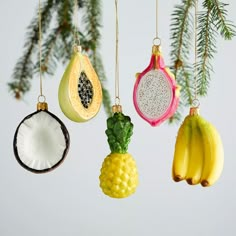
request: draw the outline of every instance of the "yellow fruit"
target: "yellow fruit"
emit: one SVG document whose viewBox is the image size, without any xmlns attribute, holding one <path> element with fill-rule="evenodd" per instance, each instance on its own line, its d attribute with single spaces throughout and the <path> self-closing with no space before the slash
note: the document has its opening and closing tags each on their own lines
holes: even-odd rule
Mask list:
<svg viewBox="0 0 236 236">
<path fill-rule="evenodd" d="M 96 73 L 93 68 L 87 56 L 82 54 L 78 49 L 74 53 L 60 83 L 58 94 L 59 103 L 62 111 L 70 120 L 77 122 L 84 122 L 89 120 L 95 116 L 98 112 L 100 108 L 102 101 L 102 90 L 101 85 Z"/>
<path fill-rule="evenodd" d="M 210 124 L 204 121 L 202 125 L 201 123 L 201 127 L 202 135 L 206 138 L 204 139 L 205 159 L 206 165 L 204 165 L 202 172 L 201 181 L 201 185 L 205 187 L 213 185 L 216 182 L 220 176 L 223 169 L 224 161 L 224 154 L 223 145 L 219 134 L 213 125 Z"/>
<path fill-rule="evenodd" d="M 189 162 L 188 169 L 186 177 L 186 181 L 191 185 L 194 185 L 199 183 L 201 179 L 203 165 L 204 151 L 203 144 L 203 140 L 201 136 L 200 129 L 198 125 L 199 116 L 193 116 L 192 119 L 192 123 L 191 121 L 192 126 L 192 130 L 191 134 L 190 145 L 189 150 L 190 148 L 189 157 Z"/>
<path fill-rule="evenodd" d="M 174 158 L 172 168 L 172 176 L 174 180 L 174 181 L 178 182 L 185 179 L 187 174 L 189 158 L 189 148 L 190 144 L 191 128 L 191 124 L 188 119 L 185 119 L 185 120 L 183 124 L 180 128 L 178 132 L 178 135 L 176 140 Z"/>
<path fill-rule="evenodd" d="M 138 184 L 138 176 L 137 169 L 135 161 L 130 154 L 126 153 L 124 154 L 116 153 L 112 153 L 106 157 L 104 161 L 101 169 L 101 173 L 99 178 L 100 180 L 100 186 L 105 194 L 111 197 L 116 198 L 124 198 L 129 196 L 134 193 Z"/>
<path fill-rule="evenodd" d="M 180 181 L 185 179 L 189 184 L 194 185 L 200 183 L 203 187 L 210 186 L 216 182 L 220 176 L 223 168 L 224 156 L 223 147 L 221 139 L 219 134 L 213 125 L 208 122 L 202 117 L 198 113 L 198 108 L 191 108 L 190 113 L 185 119 L 179 130 L 176 141 L 174 157 L 172 169 L 172 176 L 175 181 Z"/>
</svg>

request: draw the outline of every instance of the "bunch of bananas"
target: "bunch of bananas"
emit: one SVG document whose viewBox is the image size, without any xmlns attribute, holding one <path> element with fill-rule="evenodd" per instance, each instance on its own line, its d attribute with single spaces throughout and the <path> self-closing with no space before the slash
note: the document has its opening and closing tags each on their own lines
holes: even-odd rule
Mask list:
<svg viewBox="0 0 236 236">
<path fill-rule="evenodd" d="M 224 158 L 224 154 L 222 142 L 219 134 L 215 127 L 211 123 L 207 122 L 204 118 L 200 116 L 198 108 L 194 107 L 190 109 L 190 113 L 185 119 L 178 132 L 175 146 L 175 150 L 173 163 L 172 174 L 174 181 L 178 182 L 182 180 L 186 180 L 188 184 L 195 185 L 200 183 L 204 187 L 211 186 L 217 181 L 221 174 L 223 168 Z"/>
<path fill-rule="evenodd" d="M 115 105 L 113 108 L 114 115 L 107 120 L 107 128 L 106 132 L 111 152 L 105 159 L 102 165 L 100 177 L 100 186 L 105 194 L 111 197 L 116 198 L 124 198 L 129 196 L 134 193 L 138 184 L 138 176 L 137 169 L 135 161 L 129 153 L 127 153 L 128 147 L 133 130 L 133 125 L 131 121 L 130 117 L 124 115 L 121 110 L 121 106 Z"/>
</svg>

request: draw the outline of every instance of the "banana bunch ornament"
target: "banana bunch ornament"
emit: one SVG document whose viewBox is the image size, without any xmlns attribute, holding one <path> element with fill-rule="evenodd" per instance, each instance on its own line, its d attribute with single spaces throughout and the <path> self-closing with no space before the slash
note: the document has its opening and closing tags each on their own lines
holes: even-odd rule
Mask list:
<svg viewBox="0 0 236 236">
<path fill-rule="evenodd" d="M 133 125 L 129 116 L 125 116 L 122 112 L 120 104 L 113 107 L 113 116 L 107 119 L 107 128 L 106 133 L 111 152 L 105 159 L 102 165 L 100 177 L 100 186 L 103 192 L 107 195 L 113 198 L 124 198 L 129 196 L 135 192 L 138 184 L 138 174 L 136 165 L 135 161 L 129 153 L 127 153 L 129 141 L 133 133 Z"/>
<path fill-rule="evenodd" d="M 59 103 L 62 111 L 70 120 L 77 122 L 85 122 L 89 120 L 95 116 L 98 112 L 101 106 L 102 100 L 102 90 L 100 82 L 96 73 L 87 55 L 82 54 L 80 46 L 75 46 L 73 55 L 67 67 L 60 83 L 58 94 Z"/>
<path fill-rule="evenodd" d="M 172 171 L 172 176 L 174 181 L 178 182 L 184 180 L 186 180 L 188 184 L 192 185 L 201 184 L 204 188 L 213 185 L 219 178 L 223 169 L 224 159 L 224 153 L 223 146 L 220 135 L 214 126 L 199 115 L 199 107 L 191 107 L 190 110 L 190 114 L 186 117 L 179 130 L 176 141 Z"/>
</svg>

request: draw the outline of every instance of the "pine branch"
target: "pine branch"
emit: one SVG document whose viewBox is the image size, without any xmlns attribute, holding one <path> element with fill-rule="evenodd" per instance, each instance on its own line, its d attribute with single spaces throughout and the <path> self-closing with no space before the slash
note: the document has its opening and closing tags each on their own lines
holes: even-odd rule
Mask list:
<svg viewBox="0 0 236 236">
<path fill-rule="evenodd" d="M 10 91 L 14 94 L 17 99 L 20 99 L 23 94 L 30 90 L 30 80 L 33 76 L 33 72 L 34 64 L 32 60 L 38 41 L 38 9 L 36 15 L 33 19 L 30 24 L 27 28 L 27 39 L 24 45 L 24 52 L 22 57 L 18 60 L 14 69 L 13 76 L 13 82 L 9 83 L 8 84 Z M 42 13 L 41 13 L 44 20 L 42 23 L 42 31 L 45 32 L 45 31 L 48 27 L 52 16 L 53 0 L 48 0 L 42 7 Z"/>
<path fill-rule="evenodd" d="M 68 59 L 71 55 L 71 50 L 68 49 L 67 38 L 69 38 L 69 41 L 72 42 L 72 29 L 73 5 L 73 1 L 61 1 L 56 8 L 56 13 L 57 11 L 56 17 L 58 25 L 56 28 L 51 30 L 51 32 L 44 41 L 42 48 L 42 72 L 51 75 L 53 75 L 57 67 L 58 62 L 61 60 L 66 61 L 64 58 Z M 37 72 L 39 68 L 39 60 L 35 67 Z"/>
<path fill-rule="evenodd" d="M 171 25 L 170 24 L 171 32 L 171 41 L 172 39 L 171 48 L 171 54 L 170 52 L 171 57 L 173 71 L 173 72 L 176 76 L 178 69 L 182 68 L 189 59 L 189 52 L 192 44 L 191 44 L 193 24 L 193 18 L 191 13 L 191 9 L 193 6 L 194 1 L 192 0 L 182 0 L 182 4 L 180 5 L 176 5 L 174 10 L 172 14 Z"/>
<path fill-rule="evenodd" d="M 228 13 L 225 8 L 228 5 L 216 0 L 204 0 L 202 4 L 203 10 L 198 15 L 198 23 L 197 46 L 198 60 L 196 65 L 197 73 L 197 94 L 200 96 L 206 96 L 210 84 L 211 74 L 213 70 L 211 62 L 215 56 L 217 43 L 217 35 L 220 34 L 224 39 L 229 40 L 233 38 L 236 34 L 235 27 L 231 21 L 226 20 L 227 14 Z M 193 23 L 191 11 L 194 6 L 194 0 L 182 0 L 182 4 L 176 6 L 172 15 L 171 32 L 172 48 L 171 52 L 172 70 L 176 77 L 177 83 L 182 86 L 181 93 L 181 100 L 179 108 L 175 116 L 170 119 L 170 123 L 180 116 L 183 106 L 191 105 L 194 92 L 194 81 L 193 70 L 189 63 L 189 56 L 194 53 L 194 49 L 191 44 L 193 31 Z"/>
<path fill-rule="evenodd" d="M 198 27 L 198 46 L 197 44 L 198 61 L 196 65 L 195 64 L 197 71 L 197 93 L 201 96 L 205 96 L 207 93 L 209 85 L 210 79 L 210 72 L 214 70 L 213 69 L 211 63 L 211 59 L 213 59 L 214 55 L 216 52 L 216 36 L 217 36 L 216 32 L 214 28 L 211 12 L 212 9 L 208 6 L 209 0 L 205 0 L 203 3 L 203 7 L 208 10 L 206 10 L 202 12 L 200 12 L 198 19 L 199 22 Z"/>
<path fill-rule="evenodd" d="M 181 119 L 181 114 L 184 106 L 192 103 L 193 86 L 192 85 L 192 70 L 190 62 L 189 64 L 190 51 L 192 47 L 193 23 L 193 16 L 191 11 L 194 6 L 194 0 L 182 0 L 182 2 L 180 5 L 176 5 L 172 14 L 171 25 L 170 24 L 171 32 L 171 54 L 170 52 L 171 58 L 171 70 L 175 76 L 177 82 L 181 87 L 181 94 L 180 101 L 177 112 L 169 119 L 169 123 L 175 122 Z"/>
<path fill-rule="evenodd" d="M 235 25 L 233 25 L 232 21 L 226 20 L 226 19 L 228 12 L 225 8 L 226 7 L 229 5 L 221 2 L 217 0 L 208 0 L 209 8 L 213 9 L 212 10 L 211 12 L 213 21 L 215 22 L 214 24 L 216 28 L 216 30 L 220 32 L 221 36 L 226 40 L 231 40 L 235 35 L 236 37 L 236 29 Z"/>
<path fill-rule="evenodd" d="M 201 96 L 206 96 L 209 87 L 211 75 L 212 71 L 213 73 L 213 68 L 211 62 L 213 59 L 216 52 L 217 37 L 219 33 L 224 39 L 228 40 L 232 39 L 235 35 L 235 26 L 229 21 L 226 20 L 227 12 L 225 9 L 226 4 L 222 3 L 217 0 L 203 0 L 203 8 L 207 10 L 200 13 L 199 16 L 198 49 L 198 62 L 196 66 L 198 71 L 197 84 L 198 84 L 197 93 Z"/>
</svg>

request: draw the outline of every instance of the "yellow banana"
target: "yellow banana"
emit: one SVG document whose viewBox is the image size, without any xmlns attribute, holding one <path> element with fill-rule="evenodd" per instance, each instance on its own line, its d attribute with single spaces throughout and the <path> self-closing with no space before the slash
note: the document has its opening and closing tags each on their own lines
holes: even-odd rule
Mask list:
<svg viewBox="0 0 236 236">
<path fill-rule="evenodd" d="M 202 135 L 201 137 L 200 129 L 198 125 L 199 118 L 197 115 L 191 116 L 191 114 L 189 119 L 193 120 L 191 121 L 192 126 L 192 133 L 190 143 L 189 162 L 188 169 L 186 177 L 186 181 L 191 185 L 194 185 L 199 183 L 201 179 L 203 164 L 204 153 Z"/>
<path fill-rule="evenodd" d="M 189 151 L 189 144 L 191 137 L 191 126 L 190 122 L 189 117 L 186 117 L 178 132 L 177 138 L 176 140 L 174 157 L 172 169 L 172 177 L 174 181 L 178 182 L 185 179 L 186 177 L 188 167 Z"/>
<path fill-rule="evenodd" d="M 204 154 L 205 152 L 204 160 L 204 164 L 203 171 L 201 179 L 201 185 L 205 187 L 213 185 L 218 179 L 220 176 L 223 169 L 224 161 L 224 154 L 223 145 L 219 134 L 215 127 L 213 125 L 206 121 L 202 121 L 201 127 L 201 131 L 203 136 L 204 142 Z"/>
</svg>

